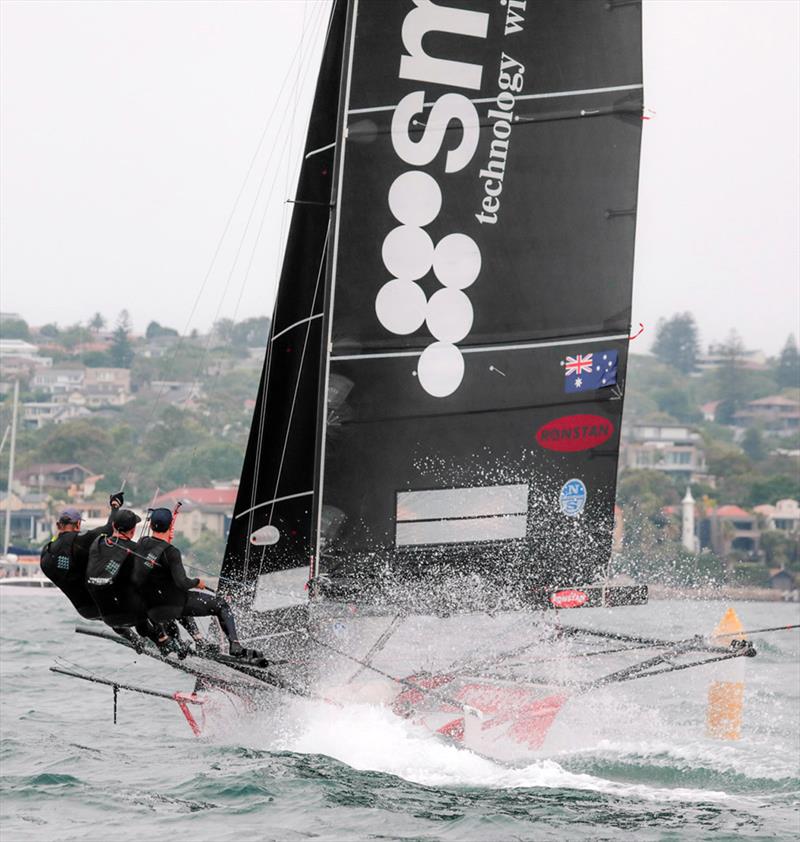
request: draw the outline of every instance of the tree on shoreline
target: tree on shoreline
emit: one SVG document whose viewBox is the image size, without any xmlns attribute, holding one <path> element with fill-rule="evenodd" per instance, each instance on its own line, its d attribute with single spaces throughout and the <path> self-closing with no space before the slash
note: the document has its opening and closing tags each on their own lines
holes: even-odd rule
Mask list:
<svg viewBox="0 0 800 842">
<path fill-rule="evenodd" d="M 777 383 L 780 388 L 800 388 L 800 355 L 794 335 L 790 335 L 787 340 L 779 356 L 776 374 Z"/>
<path fill-rule="evenodd" d="M 691 373 L 696 367 L 696 363 L 699 352 L 699 335 L 697 326 L 693 315 L 687 311 L 675 315 L 667 320 L 660 320 L 658 325 L 656 338 L 653 347 L 653 352 L 661 359 L 684 373 Z"/>
<path fill-rule="evenodd" d="M 116 326 L 112 336 L 112 341 L 108 353 L 114 367 L 123 368 L 130 368 L 134 357 L 134 351 L 128 335 L 130 328 L 130 318 L 127 310 L 123 309 L 119 314 Z"/>
<path fill-rule="evenodd" d="M 743 341 L 736 330 L 732 330 L 725 342 L 718 347 L 717 351 L 722 360 L 718 376 L 718 388 L 722 402 L 717 411 L 717 419 L 721 422 L 727 424 L 733 423 L 736 410 L 740 408 L 745 399 L 742 378 L 742 364 L 745 348 Z"/>
<path fill-rule="evenodd" d="M 30 341 L 31 337 L 30 331 L 27 322 L 21 319 L 8 319 L 2 323 L 2 335 L 4 339 L 17 339 Z"/>
</svg>

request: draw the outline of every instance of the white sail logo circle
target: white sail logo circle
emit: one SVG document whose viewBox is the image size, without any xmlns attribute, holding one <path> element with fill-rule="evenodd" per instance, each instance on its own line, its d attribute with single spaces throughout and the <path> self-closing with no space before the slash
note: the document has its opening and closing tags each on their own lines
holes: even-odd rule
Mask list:
<svg viewBox="0 0 800 842">
<path fill-rule="evenodd" d="M 458 289 L 463 289 L 471 285 L 477 279 L 481 266 L 481 253 L 476 243 L 469 236 L 458 233 L 453 233 L 441 239 L 434 250 L 433 269 L 438 280 L 446 287 Z"/>
<path fill-rule="evenodd" d="M 456 343 L 464 339 L 468 334 L 471 328 L 473 319 L 473 312 L 471 302 L 464 292 L 458 289 L 442 288 L 433 294 L 427 303 L 426 320 L 427 327 L 434 338 L 443 342 Z"/>
<path fill-rule="evenodd" d="M 426 275 L 432 266 L 434 254 L 434 247 L 430 237 L 422 228 L 406 225 L 400 225 L 388 233 L 383 242 L 382 253 L 383 262 L 386 267 L 396 278 L 403 279 L 416 280 Z"/>
<path fill-rule="evenodd" d="M 429 394 L 435 397 L 445 397 L 451 394 L 460 385 L 464 372 L 464 362 L 462 354 L 455 345 L 444 342 L 435 342 L 428 346 L 423 352 L 419 359 L 417 372 L 419 381 L 423 389 Z"/>
<path fill-rule="evenodd" d="M 388 198 L 390 209 L 395 217 L 401 224 L 421 227 L 430 223 L 438 216 L 442 203 L 441 189 L 435 179 L 425 172 L 413 170 L 399 175 L 391 185 Z"/>
<path fill-rule="evenodd" d="M 425 321 L 426 317 L 427 300 L 424 291 L 414 281 L 405 279 L 394 279 L 384 284 L 379 291 L 375 303 L 376 313 L 381 324 L 392 333 L 399 335 L 406 335 L 414 332 L 420 328 Z"/>
<path fill-rule="evenodd" d="M 473 324 L 473 307 L 464 290 L 477 279 L 481 266 L 481 253 L 473 238 L 461 233 L 445 235 L 435 246 L 423 227 L 438 217 L 442 204 L 441 190 L 435 179 L 425 172 L 414 170 L 399 174 L 390 187 L 388 197 L 390 210 L 400 225 L 391 230 L 384 239 L 381 252 L 384 266 L 394 276 L 378 290 L 375 302 L 376 315 L 382 326 L 395 335 L 409 335 L 425 324 L 434 340 L 421 354 L 417 372 L 420 386 L 433 397 L 445 397 L 456 391 L 462 381 L 465 367 L 462 354 L 455 344 L 467 337 Z M 417 282 L 432 270 L 442 287 L 428 299 Z"/>
</svg>

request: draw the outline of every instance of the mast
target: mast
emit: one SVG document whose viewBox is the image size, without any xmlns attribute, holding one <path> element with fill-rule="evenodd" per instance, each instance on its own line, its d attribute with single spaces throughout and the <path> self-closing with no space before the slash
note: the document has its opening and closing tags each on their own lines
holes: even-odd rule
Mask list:
<svg viewBox="0 0 800 842">
<path fill-rule="evenodd" d="M 3 556 L 7 556 L 10 544 L 11 504 L 11 498 L 14 476 L 14 470 L 16 443 L 17 415 L 18 409 L 19 385 L 19 381 L 15 379 L 12 409 L 11 432 L 10 444 L 8 474 L 4 537 Z"/>
<path fill-rule="evenodd" d="M 345 26 L 346 38 L 342 68 L 343 83 L 340 88 L 337 116 L 336 157 L 335 162 L 331 222 L 333 232 L 331 252 L 326 273 L 323 331 L 324 343 L 321 357 L 318 402 L 320 410 L 317 420 L 317 432 L 315 442 L 314 504 L 312 523 L 312 548 L 309 567 L 310 580 L 315 578 L 319 572 L 324 510 L 322 499 L 325 471 L 325 449 L 328 431 L 329 400 L 331 388 L 330 355 L 333 344 L 333 324 L 334 282 L 338 257 L 340 230 L 339 219 L 345 154 L 348 130 L 347 108 L 349 103 L 352 72 L 354 28 L 357 18 L 359 0 L 348 0 Z M 348 380 L 335 385 L 333 397 L 335 404 L 343 403 L 347 396 Z M 337 516 L 335 512 L 330 514 L 335 521 Z"/>
</svg>

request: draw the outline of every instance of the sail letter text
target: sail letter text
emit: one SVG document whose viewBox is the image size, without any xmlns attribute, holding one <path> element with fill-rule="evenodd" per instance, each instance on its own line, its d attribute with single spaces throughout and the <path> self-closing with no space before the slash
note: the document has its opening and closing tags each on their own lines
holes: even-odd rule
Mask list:
<svg viewBox="0 0 800 842">
<path fill-rule="evenodd" d="M 499 92 L 495 101 L 497 108 L 490 108 L 487 113 L 487 118 L 494 121 L 491 127 L 495 138 L 491 141 L 489 159 L 485 168 L 480 171 L 479 177 L 484 180 L 484 196 L 481 203 L 482 211 L 474 215 L 480 224 L 496 224 L 501 203 L 499 197 L 502 191 L 514 115 L 513 110 L 516 100 L 513 92 L 518 93 L 523 89 L 525 68 L 522 63 L 502 52 L 498 82 Z"/>
<path fill-rule="evenodd" d="M 417 141 L 412 140 L 409 133 L 409 127 L 415 115 L 422 113 L 424 106 L 424 91 L 416 91 L 406 95 L 397 105 L 392 120 L 392 144 L 398 156 L 407 163 L 417 166 L 427 165 L 433 160 L 444 142 L 448 125 L 452 119 L 459 121 L 463 130 L 461 141 L 455 148 L 448 151 L 445 166 L 446 173 L 457 172 L 465 167 L 474 155 L 479 139 L 479 117 L 474 105 L 464 96 L 454 93 L 443 94 L 434 104 L 428 117 L 422 137 Z"/>
<path fill-rule="evenodd" d="M 479 89 L 481 84 L 482 66 L 478 64 L 432 57 L 425 53 L 422 42 L 425 34 L 431 31 L 445 32 L 486 39 L 489 13 L 439 6 L 429 0 L 414 0 L 416 7 L 407 14 L 402 27 L 402 42 L 409 54 L 401 57 L 399 74 L 401 78 L 475 90 Z"/>
<path fill-rule="evenodd" d="M 527 0 L 508 0 L 508 6 L 504 33 L 506 36 L 523 31 L 524 18 L 517 10 L 526 11 Z"/>
</svg>

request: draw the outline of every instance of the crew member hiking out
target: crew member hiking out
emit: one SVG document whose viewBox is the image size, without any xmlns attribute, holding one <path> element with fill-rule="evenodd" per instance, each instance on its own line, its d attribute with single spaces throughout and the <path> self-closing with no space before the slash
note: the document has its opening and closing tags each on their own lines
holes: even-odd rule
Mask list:
<svg viewBox="0 0 800 842">
<path fill-rule="evenodd" d="M 86 575 L 87 588 L 97 607 L 101 619 L 124 636 L 132 639 L 131 625 L 138 633 L 161 645 L 169 641 L 169 637 L 163 629 L 158 628 L 148 620 L 144 601 L 133 583 L 136 544 L 133 540 L 135 529 L 141 518 L 129 509 L 120 509 L 112 515 L 113 532 L 110 537 L 102 535 L 95 540 L 90 549 Z"/>
<path fill-rule="evenodd" d="M 155 508 L 150 515 L 151 535 L 139 540 L 136 551 L 138 556 L 148 559 L 143 563 L 147 570 L 140 589 L 148 608 L 147 614 L 152 623 L 163 624 L 177 619 L 183 622 L 193 617 L 212 616 L 217 618 L 229 642 L 229 651 L 232 656 L 250 659 L 261 658 L 260 653 L 242 647 L 238 640 L 233 614 L 226 600 L 219 596 L 205 591 L 206 585 L 203 579 L 187 577 L 180 552 L 171 542 L 170 530 L 174 515 L 168 508 Z M 194 636 L 198 644 L 203 642 L 198 631 Z"/>
<path fill-rule="evenodd" d="M 81 616 L 86 619 L 99 619 L 99 612 L 86 584 L 86 573 L 90 547 L 99 536 L 111 534 L 113 529 L 111 519 L 115 511 L 120 508 L 124 501 L 123 494 L 120 492 L 110 496 L 111 512 L 107 523 L 92 530 L 80 533 L 82 516 L 79 510 L 71 507 L 63 510 L 60 514 L 56 525 L 57 533 L 42 549 L 40 557 L 40 566 L 43 572 L 67 597 Z"/>
</svg>

